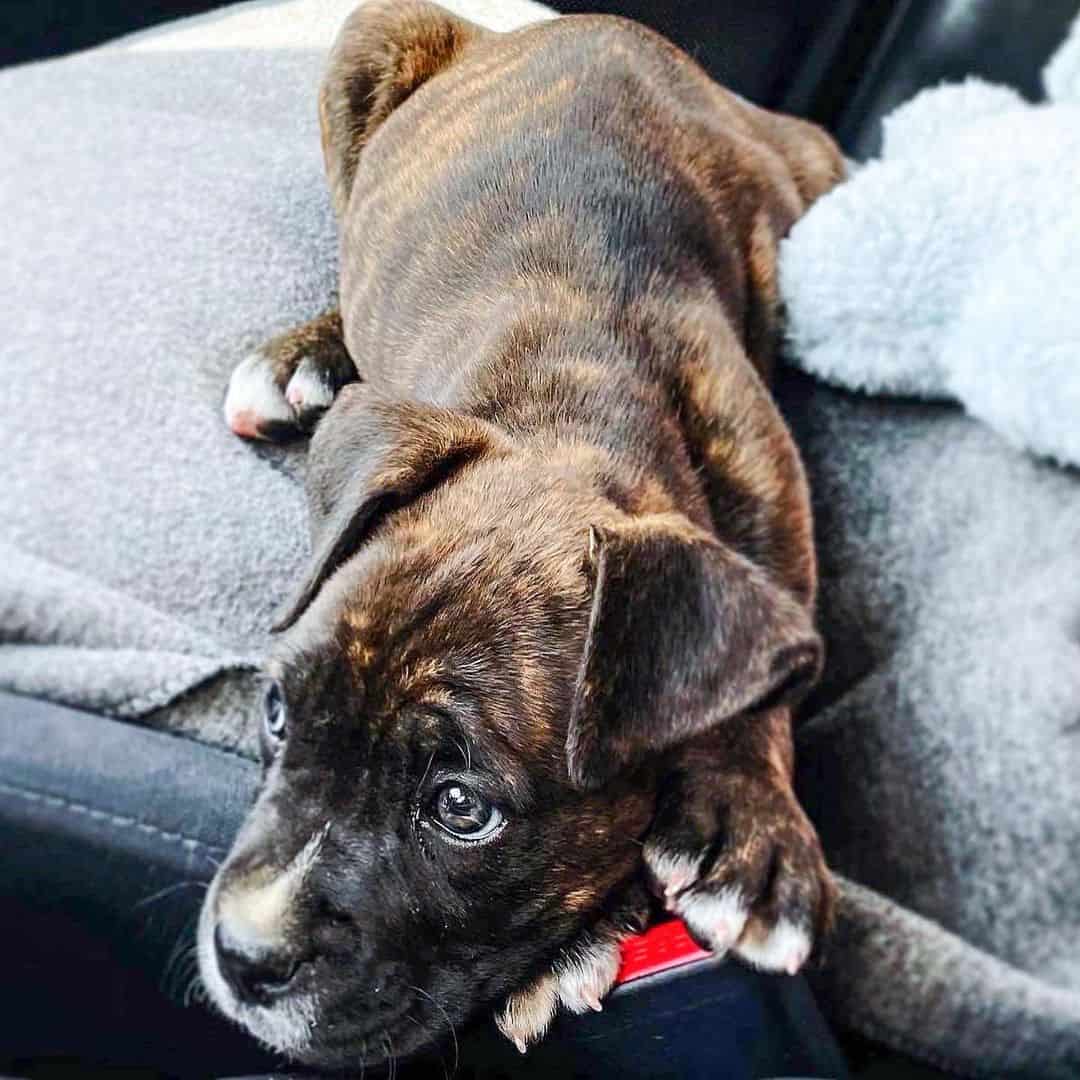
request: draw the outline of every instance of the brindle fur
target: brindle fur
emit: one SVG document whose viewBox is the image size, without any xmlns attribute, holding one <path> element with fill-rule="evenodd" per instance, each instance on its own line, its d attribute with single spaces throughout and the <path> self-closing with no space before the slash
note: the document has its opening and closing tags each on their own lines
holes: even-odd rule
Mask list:
<svg viewBox="0 0 1080 1080">
<path fill-rule="evenodd" d="M 340 32 L 318 104 L 331 194 L 341 225 L 341 311 L 271 345 L 278 384 L 318 340 L 338 386 L 342 343 L 325 329 L 338 325 L 359 381 L 345 386 L 317 428 L 309 457 L 314 566 L 285 615 L 270 667 L 283 681 L 292 713 L 289 741 L 270 761 L 262 797 L 214 889 L 238 888 L 260 868 L 285 866 L 317 828 L 330 827 L 296 915 L 295 939 L 317 942 L 309 981 L 322 1010 L 310 1044 L 290 1051 L 322 1065 L 383 1057 L 382 1030 L 400 1053 L 437 1038 L 444 1018 L 455 1022 L 540 987 L 581 939 L 639 920 L 641 903 L 625 904 L 646 852 L 687 854 L 697 869 L 681 890 L 739 887 L 755 900 L 746 935 L 764 935 L 780 915 L 820 928 L 827 922 L 832 890 L 815 835 L 791 793 L 790 701 L 816 677 L 821 649 L 811 624 L 816 575 L 807 487 L 796 448 L 765 387 L 777 339 L 776 245 L 794 221 L 842 172 L 837 149 L 816 127 L 757 109 L 714 84 L 689 58 L 641 26 L 611 17 L 570 17 L 503 35 L 485 32 L 428 3 L 382 1 L 359 8 Z M 495 844 L 453 849 L 423 825 L 418 801 L 433 775 L 463 775 L 506 808 L 510 823 Z"/>
</svg>

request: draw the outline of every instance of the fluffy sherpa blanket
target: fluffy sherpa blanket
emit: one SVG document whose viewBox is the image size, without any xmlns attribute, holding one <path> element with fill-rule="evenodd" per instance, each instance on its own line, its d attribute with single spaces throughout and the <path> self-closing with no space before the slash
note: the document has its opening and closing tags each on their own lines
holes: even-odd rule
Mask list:
<svg viewBox="0 0 1080 1080">
<path fill-rule="evenodd" d="M 295 0 L 236 7 L 71 58 L 0 72 L 0 132 L 7 168 L 0 170 L 0 318 L 4 451 L 0 464 L 0 685 L 251 750 L 249 676 L 275 609 L 306 558 L 306 529 L 298 480 L 304 452 L 252 447 L 229 436 L 220 417 L 228 370 L 258 340 L 320 310 L 333 295 L 335 236 L 322 178 L 313 95 L 328 44 L 352 0 Z M 806 454 L 817 503 L 823 578 L 821 616 L 832 654 L 826 681 L 800 734 L 800 785 L 836 867 L 846 875 L 840 924 L 816 983 L 834 1020 L 968 1075 L 1080 1076 L 1080 485 L 1075 476 L 1014 452 L 992 432 L 945 405 L 869 401 L 790 374 L 778 390 Z M 506 23 L 542 14 L 532 5 L 489 0 L 486 17 Z M 482 15 L 479 0 L 456 6 Z"/>
<path fill-rule="evenodd" d="M 883 154 L 812 210 L 793 231 L 783 250 L 782 277 L 792 350 L 801 367 L 836 384 L 865 391 L 957 400 L 1015 444 L 1072 465 L 1080 465 L 1080 17 L 1043 74 L 1047 101 L 1030 105 L 1014 90 L 975 79 L 925 90 L 885 119 Z"/>
</svg>

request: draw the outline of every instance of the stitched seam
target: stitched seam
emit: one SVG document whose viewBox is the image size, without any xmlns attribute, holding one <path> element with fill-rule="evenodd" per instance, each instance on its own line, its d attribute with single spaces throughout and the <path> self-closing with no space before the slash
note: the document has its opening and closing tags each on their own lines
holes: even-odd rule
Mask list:
<svg viewBox="0 0 1080 1080">
<path fill-rule="evenodd" d="M 172 737 L 179 738 L 198 746 L 205 747 L 214 752 L 229 756 L 242 762 L 248 766 L 260 764 L 260 755 L 256 752 L 251 752 L 231 746 L 202 739 L 191 733 L 182 729 L 175 729 L 164 728 L 159 729 Z"/>
<path fill-rule="evenodd" d="M 137 832 L 177 844 L 189 852 L 202 851 L 213 856 L 225 856 L 225 849 L 179 833 L 170 831 L 132 817 L 115 814 L 78 802 L 16 786 L 0 781 L 0 794 L 6 794 L 40 805 L 44 805 L 107 824 L 115 828 L 131 829 Z"/>
</svg>

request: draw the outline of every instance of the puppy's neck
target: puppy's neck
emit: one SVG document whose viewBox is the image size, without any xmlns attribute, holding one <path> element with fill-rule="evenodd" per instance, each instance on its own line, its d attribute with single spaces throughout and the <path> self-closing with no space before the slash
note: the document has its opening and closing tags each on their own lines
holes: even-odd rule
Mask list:
<svg viewBox="0 0 1080 1080">
<path fill-rule="evenodd" d="M 609 294 L 548 276 L 522 282 L 498 302 L 455 405 L 504 429 L 519 443 L 529 444 L 539 453 L 565 460 L 570 452 L 608 498 L 628 512 L 656 512 L 678 509 L 707 525 L 708 518 L 700 479 L 695 472 L 669 382 L 672 366 L 643 327 L 638 307 L 615 310 Z"/>
</svg>

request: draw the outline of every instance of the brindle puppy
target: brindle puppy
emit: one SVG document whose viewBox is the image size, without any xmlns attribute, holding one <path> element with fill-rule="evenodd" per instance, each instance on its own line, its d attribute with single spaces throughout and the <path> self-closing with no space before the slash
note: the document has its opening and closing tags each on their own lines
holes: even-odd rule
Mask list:
<svg viewBox="0 0 1080 1080">
<path fill-rule="evenodd" d="M 761 111 L 718 87 L 686 56 L 639 25 L 609 17 L 565 18 L 505 35 L 488 33 L 426 3 L 377 2 L 359 9 L 342 28 L 319 96 L 329 190 L 341 222 L 341 309 L 274 341 L 237 368 L 225 412 L 238 435 L 276 437 L 313 426 L 309 482 L 314 554 L 268 663 L 264 789 L 207 897 L 200 928 L 201 973 L 215 1003 L 267 1043 L 309 1063 L 353 1064 L 415 1049 L 471 1015 L 489 1010 L 521 1048 L 544 1032 L 557 1006 L 596 1008 L 615 977 L 618 941 L 644 914 L 643 877 L 706 943 L 769 970 L 796 972 L 829 915 L 832 887 L 813 831 L 791 792 L 790 703 L 816 679 L 822 652 L 812 621 L 816 577 L 807 491 L 797 451 L 764 385 L 777 333 L 776 245 L 797 217 L 840 177 L 841 161 L 829 138 L 809 124 Z"/>
</svg>

